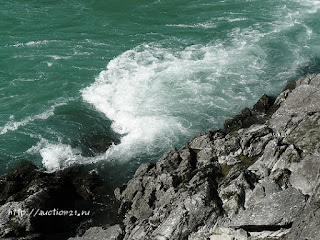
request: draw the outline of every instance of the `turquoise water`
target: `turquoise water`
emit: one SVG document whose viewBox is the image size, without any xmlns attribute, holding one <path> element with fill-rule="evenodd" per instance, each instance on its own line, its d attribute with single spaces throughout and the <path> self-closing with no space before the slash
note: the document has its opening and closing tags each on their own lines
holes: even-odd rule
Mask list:
<svg viewBox="0 0 320 240">
<path fill-rule="evenodd" d="M 154 161 L 171 148 L 180 146 L 199 131 L 221 127 L 224 120 L 240 111 L 243 107 L 252 105 L 263 93 L 278 94 L 288 81 L 318 70 L 320 53 L 320 0 L 254 0 L 250 1 L 180 0 L 130 0 L 116 1 L 112 0 L 60 1 L 1 1 L 0 15 L 0 168 L 2 173 L 22 158 L 32 160 L 50 172 L 77 163 L 85 164 L 93 162 L 120 178 L 128 178 L 140 163 Z M 93 156 L 86 155 L 80 140 L 93 133 L 106 134 L 120 141 L 104 153 Z"/>
</svg>

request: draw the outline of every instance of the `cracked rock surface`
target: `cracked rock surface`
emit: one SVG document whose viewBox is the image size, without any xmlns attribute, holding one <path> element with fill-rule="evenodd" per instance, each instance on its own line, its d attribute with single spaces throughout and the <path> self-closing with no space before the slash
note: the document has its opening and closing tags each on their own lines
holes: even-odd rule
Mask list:
<svg viewBox="0 0 320 240">
<path fill-rule="evenodd" d="M 115 190 L 115 196 L 121 202 L 120 211 L 124 216 L 121 235 L 114 239 L 137 240 L 147 239 L 158 240 L 192 240 L 205 239 L 216 240 L 281 239 L 298 239 L 311 240 L 320 239 L 320 181 L 320 75 L 314 74 L 291 83 L 280 95 L 277 99 L 273 99 L 264 94 L 251 110 L 246 108 L 238 115 L 226 121 L 223 130 L 201 132 L 193 139 L 179 149 L 173 149 L 155 163 L 142 164 L 132 179 L 124 186 Z"/>
</svg>

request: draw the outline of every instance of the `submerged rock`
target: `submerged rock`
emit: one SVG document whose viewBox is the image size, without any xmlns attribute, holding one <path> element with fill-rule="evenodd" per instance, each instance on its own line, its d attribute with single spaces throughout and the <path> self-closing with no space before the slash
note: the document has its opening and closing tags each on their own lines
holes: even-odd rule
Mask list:
<svg viewBox="0 0 320 240">
<path fill-rule="evenodd" d="M 106 152 L 111 145 L 114 145 L 119 143 L 119 141 L 116 137 L 107 135 L 107 134 L 102 133 L 92 132 L 81 137 L 78 144 L 79 144 L 81 149 L 84 156 L 95 156 L 102 153 Z"/>
</svg>

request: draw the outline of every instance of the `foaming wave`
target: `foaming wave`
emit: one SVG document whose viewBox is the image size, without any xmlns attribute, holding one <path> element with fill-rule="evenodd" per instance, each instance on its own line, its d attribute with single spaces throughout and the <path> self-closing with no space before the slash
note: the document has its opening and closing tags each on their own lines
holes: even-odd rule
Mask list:
<svg viewBox="0 0 320 240">
<path fill-rule="evenodd" d="M 207 119 L 208 112 L 213 112 L 215 108 L 224 111 L 232 110 L 234 102 L 245 97 L 245 92 L 235 92 L 235 89 L 221 94 L 221 87 L 228 82 L 233 85 L 247 84 L 255 78 L 257 70 L 261 68 L 263 64 L 261 52 L 255 50 L 256 55 L 244 54 L 249 48 L 244 49 L 241 42 L 239 46 L 227 47 L 220 44 L 204 46 L 200 45 L 191 46 L 181 51 L 144 44 L 126 52 L 109 62 L 106 70 L 101 72 L 94 84 L 81 91 L 84 100 L 94 105 L 96 109 L 102 112 L 113 121 L 112 127 L 115 132 L 123 135 L 121 143 L 107 151 L 107 156 L 112 157 L 117 156 L 123 158 L 131 157 L 142 152 L 149 154 L 172 147 L 174 141 L 178 142 L 183 136 L 189 136 L 202 129 L 204 124 L 211 127 L 214 123 L 213 119 Z M 238 68 L 243 67 L 243 63 L 248 64 L 247 73 L 243 75 L 236 74 Z M 241 82 L 241 78 L 245 79 L 250 73 L 252 77 Z M 234 73 L 228 69 L 232 64 Z M 238 81 L 231 81 L 236 77 Z"/>
<path fill-rule="evenodd" d="M 47 144 L 47 145 L 39 150 L 40 154 L 43 160 L 42 161 L 44 167 L 50 172 L 58 170 L 75 164 L 76 163 L 80 163 L 81 158 L 81 152 L 71 148 L 71 146 L 66 144 Z"/>
<path fill-rule="evenodd" d="M 84 164 L 95 163 L 100 161 L 106 158 L 104 154 L 99 156 L 93 157 L 83 157 L 81 154 L 81 150 L 77 148 L 72 148 L 70 145 L 59 142 L 59 143 L 49 141 L 40 136 L 36 136 L 41 140 L 37 144 L 28 149 L 25 153 L 34 155 L 35 154 L 40 154 L 42 158 L 42 164 L 45 169 L 49 172 L 53 172 L 59 170 L 78 164 Z"/>
<path fill-rule="evenodd" d="M 248 20 L 248 18 L 232 18 L 228 19 L 229 22 L 233 22 L 244 21 Z"/>
<path fill-rule="evenodd" d="M 71 146 L 66 144 L 58 143 L 50 143 L 47 139 L 41 138 L 37 145 L 33 146 L 25 152 L 31 154 L 36 154 L 40 153 L 42 160 L 43 167 L 49 172 L 57 171 L 57 170 L 73 165 L 78 162 L 80 162 L 81 158 L 80 151 L 76 149 L 71 148 Z"/>
<path fill-rule="evenodd" d="M 296 2 L 308 8 L 309 9 L 306 9 L 308 13 L 309 13 L 313 14 L 318 12 L 320 8 L 320 0 L 293 0 Z"/>
<path fill-rule="evenodd" d="M 284 5 L 274 13 L 274 21 L 257 23 L 246 28 L 233 28 L 228 30 L 227 39 L 214 41 L 205 45 L 193 45 L 183 49 L 170 49 L 159 44 L 143 44 L 123 53 L 109 62 L 106 70 L 101 72 L 92 85 L 82 90 L 83 99 L 94 106 L 97 110 L 102 112 L 113 121 L 112 127 L 115 132 L 123 135 L 121 143 L 109 149 L 105 155 L 109 158 L 117 158 L 126 159 L 142 153 L 147 154 L 153 154 L 169 148 L 187 136 L 191 136 L 197 131 L 209 128 L 217 127 L 216 123 L 221 123 L 226 116 L 236 113 L 243 107 L 251 104 L 263 93 L 270 89 L 281 88 L 288 77 L 294 75 L 298 67 L 309 60 L 303 57 L 303 41 L 307 42 L 312 36 L 312 30 L 306 27 L 303 33 L 303 24 L 299 23 L 304 19 L 304 12 L 294 8 L 289 9 Z M 274 52 L 269 49 L 276 43 L 280 37 L 283 44 L 287 44 L 283 51 L 288 57 L 288 65 L 276 66 L 277 62 L 272 60 Z M 286 33 L 291 31 L 299 31 L 308 37 L 295 42 L 289 40 Z M 194 25 L 166 25 L 177 27 L 200 27 L 199 23 Z M 248 18 L 227 18 L 228 21 L 244 21 Z M 282 83 L 275 83 L 274 79 L 279 76 L 283 77 Z"/>
</svg>

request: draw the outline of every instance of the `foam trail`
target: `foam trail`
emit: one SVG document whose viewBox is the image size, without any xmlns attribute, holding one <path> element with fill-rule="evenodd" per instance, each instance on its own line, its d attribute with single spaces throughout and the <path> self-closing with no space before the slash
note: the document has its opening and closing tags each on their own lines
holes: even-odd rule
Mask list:
<svg viewBox="0 0 320 240">
<path fill-rule="evenodd" d="M 207 22 L 203 23 L 199 23 L 191 25 L 185 24 L 169 24 L 165 25 L 168 27 L 172 27 L 189 28 L 198 28 L 211 29 L 216 28 L 216 24 L 212 22 Z"/>
<path fill-rule="evenodd" d="M 1 128 L 0 135 L 3 135 L 10 131 L 14 131 L 23 126 L 25 126 L 30 123 L 36 120 L 43 120 L 47 119 L 51 116 L 55 114 L 54 113 L 55 108 L 66 104 L 66 102 L 61 102 L 63 103 L 57 103 L 52 106 L 47 110 L 39 114 L 31 116 L 29 116 L 20 121 L 16 121 L 12 120 L 8 122 Z"/>
<path fill-rule="evenodd" d="M 44 45 L 48 45 L 50 43 L 58 42 L 58 40 L 43 40 L 39 41 L 31 41 L 24 43 L 17 43 L 9 46 L 14 47 L 23 47 L 25 46 L 30 47 Z"/>
</svg>

